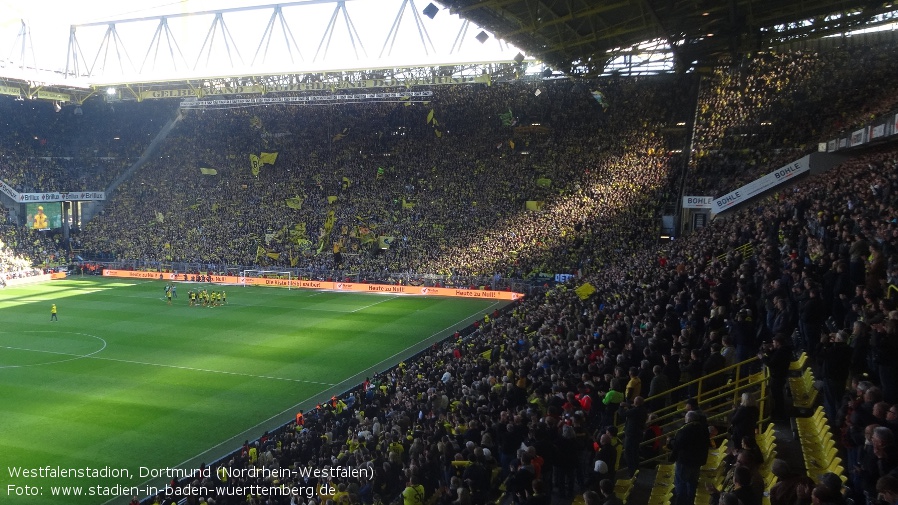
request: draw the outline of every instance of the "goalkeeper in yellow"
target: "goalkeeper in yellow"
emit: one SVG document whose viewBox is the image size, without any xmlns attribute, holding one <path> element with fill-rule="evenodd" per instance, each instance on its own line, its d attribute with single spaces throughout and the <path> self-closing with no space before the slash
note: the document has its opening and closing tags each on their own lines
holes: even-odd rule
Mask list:
<svg viewBox="0 0 898 505">
<path fill-rule="evenodd" d="M 33 229 L 41 230 L 49 228 L 49 224 L 48 217 L 44 212 L 43 206 L 38 206 L 37 214 L 34 215 L 33 222 Z"/>
</svg>

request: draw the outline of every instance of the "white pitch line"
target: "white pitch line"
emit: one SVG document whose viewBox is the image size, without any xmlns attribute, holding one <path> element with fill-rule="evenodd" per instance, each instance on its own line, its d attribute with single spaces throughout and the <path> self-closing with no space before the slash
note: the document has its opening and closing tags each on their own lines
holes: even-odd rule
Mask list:
<svg viewBox="0 0 898 505">
<path fill-rule="evenodd" d="M 349 311 L 349 313 L 354 313 L 374 306 L 391 300 L 396 298 L 399 296 L 394 296 L 387 298 L 357 309 Z"/>
<path fill-rule="evenodd" d="M 0 366 L 0 369 L 33 367 L 47 365 L 63 363 L 73 361 L 79 359 L 91 357 L 96 354 L 105 350 L 108 344 L 105 340 L 97 336 L 89 334 L 66 332 L 72 334 L 86 336 L 100 340 L 103 344 L 101 348 L 90 353 L 86 354 L 76 354 L 37 350 L 6 346 L 0 346 L 0 348 L 4 348 L 14 350 L 22 350 L 34 352 L 42 352 L 60 355 L 71 356 L 72 358 L 53 362 L 39 363 L 24 365 L 14 365 Z M 33 331 L 25 331 L 31 333 L 57 333 L 53 331 L 39 330 Z"/>
<path fill-rule="evenodd" d="M 153 366 L 176 369 L 220 374 L 265 379 L 304 383 L 325 385 L 331 387 L 337 385 L 331 383 L 271 376 L 250 374 L 192 367 L 154 363 L 105 357 L 44 350 L 14 347 L 8 346 L 0 346 L 1 348 L 51 354 L 70 356 L 78 358 L 101 360 L 149 366 Z"/>
<path fill-rule="evenodd" d="M 329 389 L 323 389 L 317 393 L 286 409 L 248 428 L 241 433 L 245 433 L 253 430 L 289 412 L 294 411 L 303 403 L 320 395 Z M 439 334 L 444 332 L 464 322 L 474 315 L 462 319 L 455 323 L 410 346 L 375 364 L 371 368 L 375 368 L 399 355 Z M 195 460 L 219 447 L 236 439 L 241 434 L 237 434 L 202 452 L 177 464 L 174 468 L 181 468 L 189 462 Z M 339 386 L 353 380 L 354 375 L 338 383 L 330 386 L 331 387 Z M 136 487 L 143 487 L 155 479 L 148 479 Z M 103 503 L 103 505 L 107 505 L 121 498 L 113 498 Z M 487 309 L 499 304 L 499 302 L 495 302 L 487 307 Z"/>
<path fill-rule="evenodd" d="M 438 335 L 451 328 L 457 328 L 462 323 L 475 316 L 476 314 L 471 315 L 456 322 L 448 326 L 426 338 L 421 340 L 390 356 L 381 360 L 369 368 L 373 369 L 418 345 Z M 329 388 L 320 391 L 298 403 L 287 408 L 270 417 L 251 426 L 243 431 L 242 433 L 253 430 L 289 412 L 295 411 L 301 405 L 305 402 L 323 393 L 329 389 Z M 177 464 L 174 468 L 181 468 L 189 462 L 196 459 L 218 447 L 220 447 L 233 440 L 240 434 L 238 434 L 226 440 L 224 440 L 202 452 Z M 330 387 L 340 386 L 349 382 L 357 373 L 336 384 L 331 384 Z M 145 486 L 154 480 L 149 478 L 137 487 Z M 494 302 L 486 308 L 489 309 L 500 302 Z M 110 500 L 102 504 L 105 505 L 114 501 Z"/>
</svg>

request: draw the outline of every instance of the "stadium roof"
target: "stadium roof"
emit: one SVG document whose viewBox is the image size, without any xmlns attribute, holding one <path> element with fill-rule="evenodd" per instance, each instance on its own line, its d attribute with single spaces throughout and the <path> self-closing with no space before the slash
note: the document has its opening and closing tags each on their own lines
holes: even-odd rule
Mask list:
<svg viewBox="0 0 898 505">
<path fill-rule="evenodd" d="M 146 0 L 137 4 L 115 0 L 92 0 L 88 5 L 67 0 L 31 2 L 0 0 L 0 94 L 78 103 L 90 96 L 109 91 L 108 99 L 140 99 L 150 96 L 202 96 L 211 92 L 253 88 L 257 92 L 319 86 L 323 90 L 351 87 L 350 83 L 427 84 L 436 81 L 476 82 L 519 77 L 523 62 L 539 61 L 567 75 L 596 75 L 642 65 L 645 72 L 686 69 L 710 55 L 727 52 L 736 54 L 765 48 L 785 41 L 826 36 L 894 22 L 897 9 L 889 2 L 846 0 L 436 0 L 331 0 L 304 0 L 275 3 L 264 0 Z"/>
<path fill-rule="evenodd" d="M 298 0 L 276 3 L 271 0 L 147 0 L 138 4 L 108 0 L 90 0 L 88 10 L 80 3 L 57 0 L 29 3 L 0 0 L 0 77 L 58 86 L 93 88 L 117 85 L 208 79 L 357 72 L 479 65 L 514 61 L 520 50 L 494 37 L 459 16 L 442 13 L 425 0 Z"/>
<path fill-rule="evenodd" d="M 842 33 L 874 25 L 894 22 L 892 2 L 864 0 L 437 0 L 452 11 L 481 26 L 558 70 L 567 73 L 602 73 L 605 63 L 645 41 L 659 40 L 666 42 L 685 65 L 713 54 L 727 52 L 736 54 L 766 48 L 785 41 Z"/>
</svg>

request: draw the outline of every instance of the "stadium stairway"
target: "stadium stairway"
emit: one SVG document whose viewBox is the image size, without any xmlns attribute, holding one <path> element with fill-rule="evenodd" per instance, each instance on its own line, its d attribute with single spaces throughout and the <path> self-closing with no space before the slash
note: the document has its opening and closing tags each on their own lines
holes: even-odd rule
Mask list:
<svg viewBox="0 0 898 505">
<path fill-rule="evenodd" d="M 656 413 L 662 421 L 663 437 L 672 437 L 681 424 L 685 410 L 686 392 L 695 392 L 701 410 L 706 414 L 710 426 L 717 426 L 717 435 L 713 436 L 714 446 L 703 469 L 695 503 L 705 505 L 710 497 L 705 488 L 705 482 L 719 489 L 724 477 L 723 459 L 726 455 L 729 443 L 727 431 L 729 417 L 743 392 L 756 394 L 762 417 L 756 437 L 765 457 L 761 470 L 767 491 L 775 484 L 776 478 L 770 470 L 774 458 L 784 459 L 794 469 L 808 468 L 808 474 L 813 478 L 820 477 L 814 472 L 838 471 L 840 461 L 834 457 L 830 436 L 826 437 L 827 430 L 820 429 L 826 421 L 821 407 L 808 416 L 800 416 L 809 409 L 796 409 L 800 417 L 794 417 L 789 422 L 773 423 L 769 418 L 766 384 L 766 370 L 762 370 L 756 357 L 719 372 L 682 385 L 656 397 L 648 398 L 649 402 L 668 396 L 681 399 L 664 409 L 658 409 Z M 665 448 L 658 456 L 641 462 L 641 469 L 634 483 L 624 493 L 618 494 L 627 504 L 642 505 L 671 505 L 673 497 L 674 464 L 668 461 L 669 453 Z M 813 406 L 817 399 L 813 385 L 813 374 L 808 368 L 809 360 L 803 353 L 792 364 L 793 377 L 789 384 L 797 389 L 791 393 L 798 398 L 798 407 Z M 726 375 L 726 383 L 718 388 L 706 389 L 704 385 L 719 383 L 720 379 L 713 376 L 719 374 Z M 765 495 L 764 504 L 769 505 L 769 499 Z M 819 439 L 812 435 L 822 434 Z M 844 470 L 840 475 L 845 479 Z"/>
</svg>

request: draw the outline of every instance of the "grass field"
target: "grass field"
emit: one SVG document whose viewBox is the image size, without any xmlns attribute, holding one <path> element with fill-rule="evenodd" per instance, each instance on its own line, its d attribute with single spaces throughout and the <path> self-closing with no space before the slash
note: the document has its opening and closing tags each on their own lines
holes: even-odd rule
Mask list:
<svg viewBox="0 0 898 505">
<path fill-rule="evenodd" d="M 188 308 L 187 291 L 200 285 L 178 284 L 178 297 L 170 307 L 164 300 L 163 282 L 93 278 L 73 279 L 0 291 L 0 460 L 3 466 L 0 504 L 81 504 L 128 503 L 117 496 L 52 496 L 54 492 L 116 492 L 115 486 L 159 485 L 170 479 L 141 477 L 140 468 L 195 467 L 232 451 L 246 440 L 292 419 L 296 411 L 360 383 L 365 376 L 384 369 L 506 303 L 473 299 L 433 298 L 226 286 L 228 306 Z M 80 476 L 25 477 L 19 470 L 43 468 L 127 470 L 131 476 L 113 478 L 104 473 Z M 59 322 L 50 322 L 50 304 L 57 303 Z"/>
</svg>

